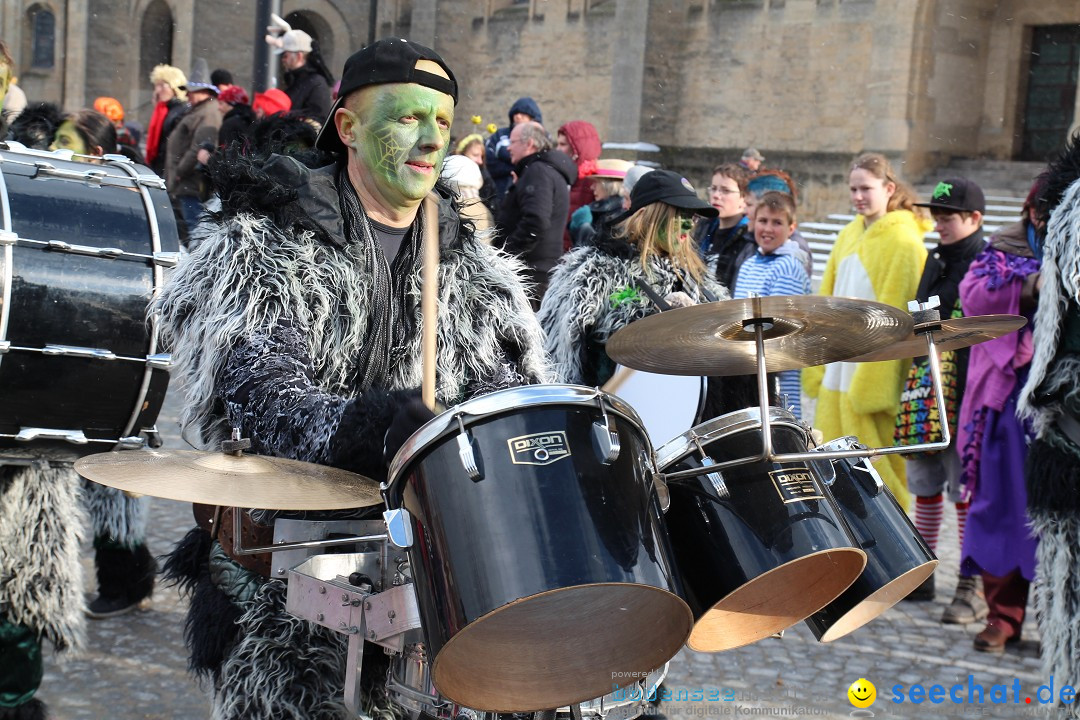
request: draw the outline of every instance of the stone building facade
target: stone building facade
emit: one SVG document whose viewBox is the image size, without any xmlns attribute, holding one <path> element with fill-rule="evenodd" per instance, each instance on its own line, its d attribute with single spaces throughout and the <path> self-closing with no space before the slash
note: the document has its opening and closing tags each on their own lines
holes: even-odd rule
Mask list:
<svg viewBox="0 0 1080 720">
<path fill-rule="evenodd" d="M 367 41 L 375 1 L 375 36 L 406 36 L 437 48 L 457 72 L 463 89 L 454 134 L 470 133 L 473 114 L 504 126 L 508 107 L 520 95 L 537 99 L 550 130 L 574 118 L 593 121 L 605 141 L 653 143 L 661 152 L 640 156 L 681 170 L 702 187 L 713 164 L 735 157 L 747 146 L 759 147 L 771 165 L 787 168 L 801 184 L 807 213 L 846 202 L 846 170 L 852 157 L 863 150 L 881 150 L 901 164 L 903 174 L 914 181 L 957 158 L 1042 159 L 1059 146 L 1080 113 L 1080 3 L 1072 0 L 567 0 L 279 0 L 283 16 L 318 39 L 331 68 L 339 69 L 348 55 Z M 117 96 L 135 119 L 146 121 L 151 111 L 148 69 L 160 61 L 188 69 L 196 57 L 232 70 L 238 82 L 250 88 L 254 50 L 264 30 L 257 27 L 256 0 L 5 0 L 0 6 L 0 32 L 15 54 L 21 83 L 30 98 L 56 101 L 71 109 L 90 104 L 97 95 Z"/>
</svg>

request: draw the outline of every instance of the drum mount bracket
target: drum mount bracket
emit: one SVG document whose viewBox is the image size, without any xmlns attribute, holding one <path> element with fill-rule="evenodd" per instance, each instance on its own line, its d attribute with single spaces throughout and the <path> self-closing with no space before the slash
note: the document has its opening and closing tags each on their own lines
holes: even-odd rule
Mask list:
<svg viewBox="0 0 1080 720">
<path fill-rule="evenodd" d="M 361 708 L 360 685 L 364 642 L 372 642 L 394 652 L 401 652 L 405 645 L 405 633 L 421 627 L 420 616 L 415 594 L 411 583 L 395 586 L 376 594 L 350 584 L 349 578 L 356 566 L 356 558 L 353 554 L 315 555 L 288 572 L 288 588 L 286 598 L 286 612 L 348 637 L 344 701 L 351 711 L 358 714 Z"/>
</svg>

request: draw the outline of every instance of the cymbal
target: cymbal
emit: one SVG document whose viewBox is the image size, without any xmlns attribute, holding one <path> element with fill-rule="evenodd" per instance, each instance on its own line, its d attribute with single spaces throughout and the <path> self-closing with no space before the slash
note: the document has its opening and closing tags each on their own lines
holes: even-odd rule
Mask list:
<svg viewBox="0 0 1080 720">
<path fill-rule="evenodd" d="M 89 480 L 128 492 L 181 501 L 214 505 L 279 510 L 329 510 L 373 506 L 382 502 L 378 482 L 341 469 L 280 458 L 246 454 L 239 457 L 227 453 L 183 450 L 130 450 L 89 455 L 76 461 L 75 470 Z"/>
<path fill-rule="evenodd" d="M 757 357 L 753 319 L 768 319 L 772 325 L 764 331 L 765 364 L 768 372 L 789 370 L 843 360 L 899 341 L 912 333 L 913 322 L 909 314 L 886 304 L 854 298 L 809 295 L 805 296 L 778 296 L 721 301 L 667 311 L 638 320 L 613 334 L 606 346 L 607 354 L 617 362 L 632 368 L 661 374 L 716 376 L 744 375 L 757 373 Z"/>
<path fill-rule="evenodd" d="M 1022 328 L 1027 322 L 1026 318 L 1016 315 L 985 315 L 943 320 L 940 329 L 932 332 L 938 351 L 955 350 L 991 340 Z M 847 360 L 849 362 L 871 362 L 913 358 L 927 355 L 926 339 L 921 333 L 913 332 L 910 336 L 899 342 Z"/>
</svg>

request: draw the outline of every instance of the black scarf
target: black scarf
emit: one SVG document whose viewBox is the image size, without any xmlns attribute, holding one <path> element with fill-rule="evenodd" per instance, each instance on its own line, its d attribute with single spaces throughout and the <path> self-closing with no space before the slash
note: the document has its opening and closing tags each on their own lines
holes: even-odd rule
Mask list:
<svg viewBox="0 0 1080 720">
<path fill-rule="evenodd" d="M 959 298 L 959 285 L 972 261 L 985 247 L 982 231 L 980 228 L 966 238 L 955 243 L 947 245 L 938 245 L 928 256 L 917 292 L 917 299 L 921 302 L 925 302 L 932 296 L 937 295 L 940 299 L 940 315 L 942 319 L 950 318 Z"/>
<path fill-rule="evenodd" d="M 414 323 L 407 292 L 409 278 L 419 270 L 423 232 L 422 213 L 418 212 L 410 230 L 392 263 L 388 262 L 348 175 L 345 163 L 338 167 L 336 179 L 347 244 L 362 248 L 365 265 L 371 270 L 372 294 L 372 309 L 365 344 L 367 351 L 358 361 L 355 382 L 360 391 L 386 384 L 390 368 L 404 357 L 414 330 Z"/>
</svg>

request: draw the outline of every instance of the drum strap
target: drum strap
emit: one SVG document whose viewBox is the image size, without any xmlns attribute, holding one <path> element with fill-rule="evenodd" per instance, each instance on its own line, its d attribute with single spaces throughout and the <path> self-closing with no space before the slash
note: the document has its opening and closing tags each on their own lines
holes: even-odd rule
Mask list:
<svg viewBox="0 0 1080 720">
<path fill-rule="evenodd" d="M 636 283 L 641 290 L 645 293 L 657 308 L 663 312 L 671 309 L 670 304 L 666 302 L 652 286 L 643 278 L 640 277 L 636 279 Z M 718 297 L 702 285 L 696 287 L 708 302 L 716 302 Z"/>
</svg>

